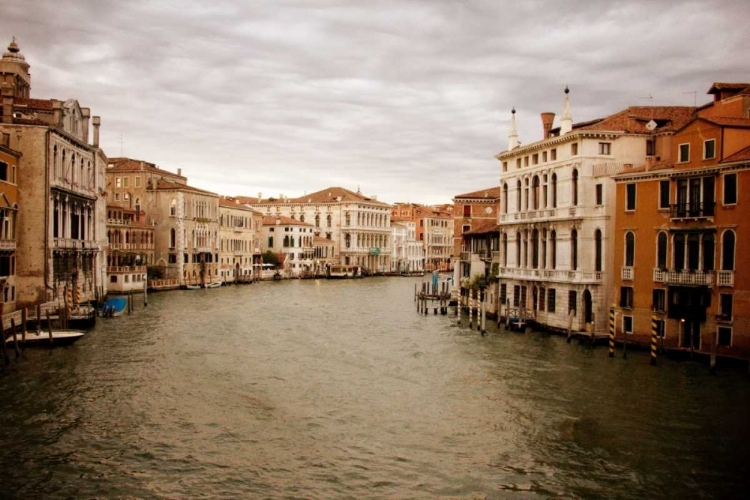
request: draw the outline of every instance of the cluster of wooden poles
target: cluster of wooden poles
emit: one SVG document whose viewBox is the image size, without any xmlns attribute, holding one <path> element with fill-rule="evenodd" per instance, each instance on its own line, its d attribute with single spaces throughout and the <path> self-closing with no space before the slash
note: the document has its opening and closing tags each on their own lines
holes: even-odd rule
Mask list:
<svg viewBox="0 0 750 500">
<path fill-rule="evenodd" d="M 486 332 L 486 325 L 487 295 L 483 289 L 461 289 L 456 308 L 455 313 L 457 320 L 457 324 L 460 325 L 461 319 L 461 312 L 462 306 L 464 303 L 468 311 L 468 326 L 471 329 L 475 323 L 477 328 L 483 336 Z"/>
<path fill-rule="evenodd" d="M 438 283 L 432 286 L 427 282 L 423 282 L 420 290 L 415 283 L 415 294 L 414 299 L 417 305 L 417 311 L 421 314 L 428 315 L 431 308 L 436 316 L 439 313 L 443 315 L 447 315 L 450 298 L 449 282 Z"/>
<path fill-rule="evenodd" d="M 16 317 L 10 316 L 10 333 L 5 327 L 5 322 L 0 319 L 0 328 L 2 332 L 0 339 L 2 343 L 2 351 L 6 366 L 10 363 L 10 356 L 8 347 L 7 338 L 12 337 L 13 341 L 12 343 L 16 358 L 19 358 L 21 354 L 19 344 L 25 344 L 27 333 L 27 308 L 21 310 L 20 326 L 16 324 Z M 47 328 L 50 344 L 54 342 L 51 317 L 49 308 L 44 313 L 46 313 Z M 41 323 L 42 319 L 42 310 L 41 305 L 36 305 L 36 322 L 38 327 Z M 0 303 L 0 318 L 2 318 L 3 303 Z M 19 336 L 19 326 L 21 331 Z"/>
</svg>

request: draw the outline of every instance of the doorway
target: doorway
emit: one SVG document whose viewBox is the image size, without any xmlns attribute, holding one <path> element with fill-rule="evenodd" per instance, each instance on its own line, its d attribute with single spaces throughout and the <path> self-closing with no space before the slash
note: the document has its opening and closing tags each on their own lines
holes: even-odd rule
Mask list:
<svg viewBox="0 0 750 500">
<path fill-rule="evenodd" d="M 682 347 L 687 348 L 691 347 L 696 350 L 700 350 L 701 338 L 701 333 L 700 329 L 701 325 L 700 321 L 686 320 L 682 324 Z"/>
</svg>

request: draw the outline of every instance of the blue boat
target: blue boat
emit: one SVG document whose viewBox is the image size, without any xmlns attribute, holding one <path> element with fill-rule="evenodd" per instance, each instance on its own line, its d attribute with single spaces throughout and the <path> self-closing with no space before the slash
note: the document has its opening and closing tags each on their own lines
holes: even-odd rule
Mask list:
<svg viewBox="0 0 750 500">
<path fill-rule="evenodd" d="M 100 311 L 100 315 L 104 317 L 115 317 L 121 315 L 127 306 L 127 298 L 123 297 L 114 297 L 107 299 L 106 303 L 101 307 Z"/>
</svg>

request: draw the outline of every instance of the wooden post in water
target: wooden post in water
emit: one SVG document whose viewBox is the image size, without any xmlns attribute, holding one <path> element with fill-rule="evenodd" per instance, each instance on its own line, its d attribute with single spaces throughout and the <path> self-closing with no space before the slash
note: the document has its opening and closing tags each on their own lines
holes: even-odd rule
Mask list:
<svg viewBox="0 0 750 500">
<path fill-rule="evenodd" d="M 481 293 L 482 296 L 481 299 L 481 333 L 483 337 L 486 332 L 486 294 L 483 290 Z"/>
<path fill-rule="evenodd" d="M 615 314 L 614 309 L 610 309 L 609 314 L 609 357 L 612 358 L 614 357 L 615 341 Z"/>
<path fill-rule="evenodd" d="M 652 314 L 651 323 L 651 335 L 650 358 L 650 364 L 654 367 L 657 363 L 657 319 L 655 314 Z"/>
<path fill-rule="evenodd" d="M 53 344 L 54 339 L 53 338 L 53 334 L 51 321 L 50 317 L 49 308 L 46 312 L 48 331 L 50 343 L 51 344 Z"/>
<path fill-rule="evenodd" d="M 568 317 L 567 338 L 567 343 L 571 343 L 572 333 L 572 325 L 573 321 L 574 313 L 573 309 L 571 309 L 570 308 Z"/>
<path fill-rule="evenodd" d="M 713 340 L 711 345 L 710 360 L 710 368 L 709 373 L 714 376 L 716 372 L 716 362 L 717 350 L 718 332 L 715 330 L 713 334 Z"/>
<path fill-rule="evenodd" d="M 469 293 L 468 301 L 469 321 L 469 328 L 471 329 L 473 326 L 473 305 L 474 291 L 473 289 L 469 289 L 468 293 Z"/>
<path fill-rule="evenodd" d="M 591 336 L 590 334 L 591 344 L 592 348 L 594 348 L 596 343 L 596 331 L 595 314 L 593 311 L 591 314 Z"/>
<path fill-rule="evenodd" d="M 22 310 L 21 320 L 22 326 L 22 343 L 24 343 L 24 345 L 26 340 L 27 326 L 27 309 L 25 306 Z"/>
<path fill-rule="evenodd" d="M 37 322 L 36 324 L 37 328 L 37 332 L 41 331 L 41 323 L 42 319 L 41 312 L 41 305 L 37 303 L 36 308 L 36 318 Z"/>
<path fill-rule="evenodd" d="M 14 318 L 11 318 L 11 324 L 13 340 L 16 357 L 16 358 L 20 357 L 20 352 L 18 344 L 16 328 L 16 326 Z"/>
<path fill-rule="evenodd" d="M 148 307 L 147 288 L 148 279 L 146 276 L 146 278 L 144 281 L 144 287 L 143 291 L 144 301 L 144 307 Z"/>
<path fill-rule="evenodd" d="M 3 317 L 4 311 L 4 303 L 0 301 L 0 341 L 2 341 L 3 357 L 4 355 L 5 363 L 6 365 L 10 363 L 10 360 L 6 343 L 5 328 Z"/>
</svg>

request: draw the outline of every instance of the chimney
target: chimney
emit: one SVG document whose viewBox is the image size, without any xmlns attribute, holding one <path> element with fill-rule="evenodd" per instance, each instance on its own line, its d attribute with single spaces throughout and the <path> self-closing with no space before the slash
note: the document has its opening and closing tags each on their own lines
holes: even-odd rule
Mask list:
<svg viewBox="0 0 750 500">
<path fill-rule="evenodd" d="M 262 198 L 262 192 L 258 192 L 258 201 L 260 202 Z"/>
<path fill-rule="evenodd" d="M 177 170 L 177 174 L 178 176 L 182 176 L 182 172 L 181 168 L 178 168 Z"/>
<path fill-rule="evenodd" d="M 89 130 L 90 116 L 90 108 L 81 108 L 83 123 L 82 129 L 83 133 L 83 142 L 88 143 Z"/>
<path fill-rule="evenodd" d="M 508 137 L 509 141 L 508 149 L 509 151 L 519 146 L 518 138 L 518 134 L 516 126 L 515 116 L 516 112 L 515 108 L 513 106 L 511 113 L 512 114 L 511 119 L 511 129 Z"/>
<path fill-rule="evenodd" d="M 653 165 L 654 161 L 654 157 L 652 156 L 647 156 L 645 159 L 645 171 L 650 171 Z"/>
<path fill-rule="evenodd" d="M 57 100 L 53 100 L 53 124 L 56 126 L 62 126 L 62 102 Z"/>
<path fill-rule="evenodd" d="M 98 149 L 99 145 L 99 129 L 101 120 L 99 116 L 92 116 L 93 135 L 93 139 L 92 146 Z"/>
<path fill-rule="evenodd" d="M 541 116 L 543 127 L 543 138 L 547 140 L 550 136 L 550 132 L 555 118 L 555 113 L 551 112 L 542 112 Z"/>
</svg>

